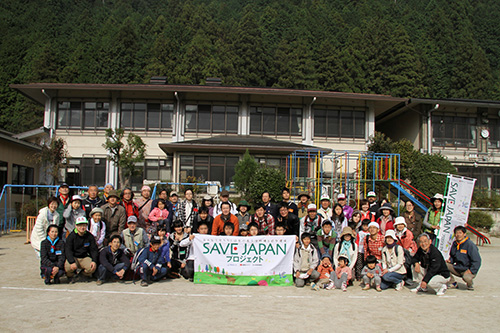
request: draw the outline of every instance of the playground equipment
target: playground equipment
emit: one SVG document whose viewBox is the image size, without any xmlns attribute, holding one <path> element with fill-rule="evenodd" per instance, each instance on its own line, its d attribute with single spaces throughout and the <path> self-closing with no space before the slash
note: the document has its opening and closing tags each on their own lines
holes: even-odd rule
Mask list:
<svg viewBox="0 0 500 333">
<path fill-rule="evenodd" d="M 391 153 L 379 153 L 355 151 L 334 151 L 328 154 L 322 151 L 310 150 L 298 150 L 288 156 L 286 162 L 287 186 L 291 189 L 292 195 L 297 196 L 300 191 L 306 191 L 311 194 L 312 201 L 318 204 L 322 195 L 328 195 L 332 200 L 340 193 L 345 193 L 349 201 L 354 200 L 357 208 L 359 209 L 359 201 L 366 197 L 368 191 L 375 190 L 377 184 L 382 183 L 388 184 L 391 194 L 391 187 L 398 185 L 395 192 L 399 204 L 400 198 L 400 155 Z"/>
</svg>

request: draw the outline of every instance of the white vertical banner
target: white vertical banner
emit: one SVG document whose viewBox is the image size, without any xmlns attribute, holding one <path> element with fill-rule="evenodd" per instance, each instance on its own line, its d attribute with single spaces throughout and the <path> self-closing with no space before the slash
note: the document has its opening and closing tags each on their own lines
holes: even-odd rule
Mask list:
<svg viewBox="0 0 500 333">
<path fill-rule="evenodd" d="M 448 175 L 448 185 L 447 194 L 445 198 L 445 207 L 441 219 L 439 232 L 437 236 L 437 245 L 446 260 L 448 259 L 450 250 L 453 240 L 455 227 L 465 225 L 467 222 L 475 183 L 476 179 L 465 178 L 453 175 Z"/>
</svg>

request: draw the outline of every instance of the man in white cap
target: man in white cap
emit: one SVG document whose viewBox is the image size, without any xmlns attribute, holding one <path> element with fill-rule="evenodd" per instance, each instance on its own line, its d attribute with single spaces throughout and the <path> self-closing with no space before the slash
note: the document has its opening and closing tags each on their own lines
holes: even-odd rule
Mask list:
<svg viewBox="0 0 500 333">
<path fill-rule="evenodd" d="M 365 254 L 364 252 L 365 260 L 370 255 L 375 256 L 380 263 L 382 256 L 382 250 L 385 245 L 384 236 L 379 232 L 380 228 L 377 222 L 370 222 L 368 226 L 369 235 L 365 237 L 365 242 L 364 246 Z"/>
<path fill-rule="evenodd" d="M 369 191 L 367 195 L 367 196 L 366 200 L 369 202 L 370 208 L 369 210 L 376 215 L 376 218 L 378 218 L 380 214 L 379 212 L 379 208 L 380 208 L 377 202 L 377 196 L 375 192 L 373 191 Z"/>
<path fill-rule="evenodd" d="M 65 271 L 70 283 L 74 283 L 75 281 L 74 277 L 77 270 L 81 268 L 81 273 L 85 279 L 90 278 L 97 268 L 98 254 L 98 248 L 93 235 L 87 231 L 88 222 L 85 216 L 81 216 L 76 219 L 76 226 L 74 230 L 70 232 L 67 238 L 65 248 L 66 261 L 65 264 Z"/>
<path fill-rule="evenodd" d="M 338 193 L 337 200 L 340 205 L 341 205 L 343 210 L 344 216 L 349 221 L 353 213 L 353 209 L 347 202 L 347 198 L 345 194 L 341 193 L 339 195 Z"/>
<path fill-rule="evenodd" d="M 317 214 L 317 209 L 316 205 L 312 203 L 308 205 L 307 211 L 308 209 L 308 214 L 300 220 L 300 232 L 299 239 L 301 239 L 303 233 L 309 233 L 311 237 L 311 242 L 317 249 L 318 246 L 316 234 L 319 229 L 322 225 L 323 220 L 321 216 Z"/>
<path fill-rule="evenodd" d="M 331 219 L 332 215 L 333 212 L 331 206 L 330 208 L 331 201 L 328 195 L 323 195 L 320 200 L 320 204 L 321 206 L 317 211 L 318 214 L 321 215 L 321 216 L 323 220 L 330 219 Z"/>
<path fill-rule="evenodd" d="M 134 199 L 134 203 L 137 205 L 139 212 L 138 221 L 138 225 L 142 227 L 148 231 L 149 223 L 148 217 L 150 213 L 152 204 L 151 195 L 151 188 L 145 184 L 141 189 L 141 197 Z"/>
<path fill-rule="evenodd" d="M 222 203 L 226 203 L 225 202 L 229 203 L 230 207 L 230 212 L 232 215 L 236 215 L 238 211 L 237 210 L 237 206 L 229 200 L 229 192 L 226 190 L 222 190 L 220 194 L 220 202 L 214 207 L 213 216 L 214 218 L 222 213 Z"/>
</svg>

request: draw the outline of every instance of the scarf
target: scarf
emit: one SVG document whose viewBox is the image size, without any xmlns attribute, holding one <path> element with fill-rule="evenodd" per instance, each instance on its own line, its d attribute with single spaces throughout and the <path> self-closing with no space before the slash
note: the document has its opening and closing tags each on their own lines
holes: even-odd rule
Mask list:
<svg viewBox="0 0 500 333">
<path fill-rule="evenodd" d="M 469 237 L 465 237 L 461 242 L 457 242 L 457 250 L 459 250 L 461 244 L 462 244 L 469 239 L 467 238 Z"/>
<path fill-rule="evenodd" d="M 387 244 L 385 245 L 389 248 L 387 249 L 390 249 L 396 246 L 396 244 L 398 243 L 394 242 L 391 244 Z"/>
<path fill-rule="evenodd" d="M 55 244 L 58 242 L 59 238 L 58 236 L 53 242 L 49 236 L 47 236 L 47 239 L 51 245 L 51 249 L 50 252 L 53 253 L 55 252 Z"/>
<path fill-rule="evenodd" d="M 352 245 L 350 241 L 342 241 L 341 248 L 339 252 L 339 255 L 346 255 L 349 259 L 350 257 L 350 250 Z"/>
</svg>

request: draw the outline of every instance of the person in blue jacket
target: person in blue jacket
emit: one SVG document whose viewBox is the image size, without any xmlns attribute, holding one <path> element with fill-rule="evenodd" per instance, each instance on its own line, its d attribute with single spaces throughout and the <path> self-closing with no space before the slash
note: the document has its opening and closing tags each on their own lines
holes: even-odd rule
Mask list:
<svg viewBox="0 0 500 333">
<path fill-rule="evenodd" d="M 161 237 L 157 235 L 151 236 L 151 238 L 149 247 L 144 249 L 139 256 L 138 261 L 140 264 L 139 268 L 141 279 L 141 287 L 147 287 L 153 281 L 158 281 L 162 278 L 166 276 L 167 272 L 167 267 L 162 266 L 162 258 L 161 253 L 159 250 L 161 243 Z"/>
<path fill-rule="evenodd" d="M 477 246 L 469 238 L 466 233 L 467 229 L 463 226 L 457 226 L 454 230 L 455 240 L 452 245 L 450 253 L 450 257 L 447 261 L 448 268 L 452 275 L 451 274 L 450 284 L 458 289 L 458 285 L 455 281 L 453 275 L 460 277 L 466 282 L 468 290 L 474 290 L 473 280 L 476 276 L 481 265 L 481 258 Z"/>
<path fill-rule="evenodd" d="M 100 264 L 98 268 L 98 276 L 97 285 L 102 285 L 107 278 L 111 278 L 116 281 L 123 281 L 126 272 L 130 265 L 130 261 L 125 252 L 121 247 L 122 242 L 122 238 L 118 235 L 111 236 L 109 245 L 101 250 L 100 253 L 99 259 Z"/>
</svg>

